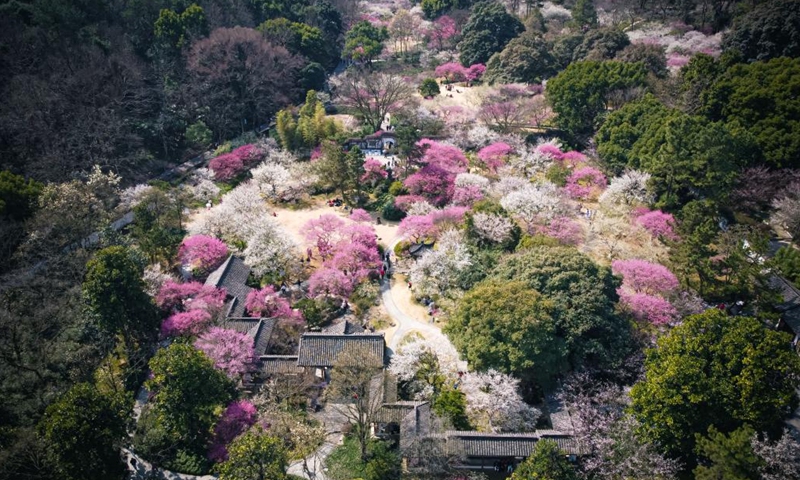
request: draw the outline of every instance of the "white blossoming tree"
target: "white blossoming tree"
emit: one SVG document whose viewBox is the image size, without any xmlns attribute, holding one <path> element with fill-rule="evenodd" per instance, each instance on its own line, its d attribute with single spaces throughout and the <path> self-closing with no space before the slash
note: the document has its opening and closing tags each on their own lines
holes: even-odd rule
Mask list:
<svg viewBox="0 0 800 480">
<path fill-rule="evenodd" d="M 534 429 L 541 412 L 524 402 L 518 390 L 519 380 L 509 375 L 491 369 L 484 373 L 478 372 L 471 372 L 465 375 L 459 389 L 465 394 L 467 406 L 467 414 L 472 424 L 477 426 L 479 430 L 494 432 L 511 431 L 530 431 Z"/>
<path fill-rule="evenodd" d="M 411 268 L 409 272 L 410 281 L 415 285 L 421 294 L 431 296 L 446 295 L 451 288 L 453 288 L 455 278 L 472 264 L 470 255 L 460 233 L 455 230 L 448 230 L 440 235 L 436 248 L 425 253 Z"/>
<path fill-rule="evenodd" d="M 293 267 L 297 265 L 297 256 L 298 246 L 287 232 L 276 222 L 269 217 L 265 217 L 252 226 L 252 233 L 247 242 L 247 247 L 244 251 L 245 261 L 252 269 L 255 274 L 259 276 L 267 274 L 276 274 L 282 277 L 293 272 Z"/>
<path fill-rule="evenodd" d="M 410 343 L 403 345 L 393 354 L 389 368 L 389 372 L 396 376 L 399 381 L 407 383 L 407 390 L 413 393 L 416 400 L 426 401 L 430 400 L 434 393 L 442 388 L 445 383 L 453 383 L 457 378 L 457 373 L 466 369 L 466 363 L 460 361 L 458 354 L 454 347 L 445 336 L 441 335 L 426 339 L 417 339 Z"/>
<path fill-rule="evenodd" d="M 501 205 L 512 214 L 522 220 L 529 228 L 539 222 L 546 222 L 556 217 L 565 215 L 570 210 L 569 203 L 561 194 L 557 186 L 549 182 L 543 182 L 537 185 L 532 184 L 507 194 L 501 200 Z"/>
<path fill-rule="evenodd" d="M 648 182 L 651 176 L 647 173 L 634 170 L 630 170 L 621 176 L 612 179 L 609 186 L 599 197 L 599 201 L 604 208 L 611 212 L 626 213 L 635 206 L 649 203 L 653 200 L 653 196 L 648 187 Z"/>
<path fill-rule="evenodd" d="M 501 215 L 491 213 L 477 212 L 472 218 L 472 227 L 474 232 L 481 238 L 494 243 L 501 243 L 509 239 L 512 234 L 514 226 L 514 222 L 510 219 Z"/>
</svg>

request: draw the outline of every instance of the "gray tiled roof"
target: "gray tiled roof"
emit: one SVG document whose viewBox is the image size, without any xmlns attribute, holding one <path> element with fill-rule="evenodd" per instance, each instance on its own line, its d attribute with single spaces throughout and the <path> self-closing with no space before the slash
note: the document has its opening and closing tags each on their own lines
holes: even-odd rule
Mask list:
<svg viewBox="0 0 800 480">
<path fill-rule="evenodd" d="M 224 313 L 230 317 L 240 317 L 244 316 L 245 310 L 245 303 L 247 296 L 253 289 L 245 285 L 250 275 L 250 269 L 241 258 L 231 255 L 224 263 L 207 277 L 205 285 L 220 288 L 225 288 L 227 294 L 231 299 L 226 303 Z"/>
<path fill-rule="evenodd" d="M 427 404 L 429 402 L 401 401 L 382 405 L 377 415 L 376 421 L 380 423 L 394 423 L 401 424 L 406 417 L 420 407 Z"/>
<path fill-rule="evenodd" d="M 279 374 L 300 374 L 304 372 L 304 368 L 297 365 L 298 356 L 272 355 L 266 355 L 259 358 L 259 370 L 266 375 Z"/>
<path fill-rule="evenodd" d="M 362 326 L 347 319 L 345 320 L 329 326 L 322 328 L 322 333 L 331 334 L 347 335 L 364 333 L 366 331 Z"/>
<path fill-rule="evenodd" d="M 312 367 L 333 367 L 339 354 L 347 348 L 356 348 L 363 352 L 365 364 L 381 367 L 385 365 L 385 342 L 383 334 L 355 334 L 351 335 L 316 333 L 305 333 L 301 336 L 298 351 L 299 355 L 298 365 Z"/>
<path fill-rule="evenodd" d="M 480 458 L 525 457 L 530 455 L 538 441 L 544 438 L 555 441 L 565 454 L 578 454 L 578 448 L 571 436 L 551 430 L 541 430 L 529 433 L 505 433 L 499 434 L 468 431 L 448 431 L 445 435 L 447 439 L 447 449 L 449 454 L 463 457 Z"/>
<path fill-rule="evenodd" d="M 241 317 L 239 318 L 229 318 L 224 322 L 223 327 L 247 334 L 254 339 L 254 353 L 258 356 L 266 354 L 275 327 L 278 321 L 276 318 L 247 318 Z"/>
<path fill-rule="evenodd" d="M 792 330 L 796 334 L 800 334 L 800 304 L 800 292 L 791 282 L 784 278 L 777 275 L 772 275 L 768 281 L 769 286 L 774 289 L 782 296 L 783 302 L 775 307 L 782 313 L 781 317 Z"/>
</svg>

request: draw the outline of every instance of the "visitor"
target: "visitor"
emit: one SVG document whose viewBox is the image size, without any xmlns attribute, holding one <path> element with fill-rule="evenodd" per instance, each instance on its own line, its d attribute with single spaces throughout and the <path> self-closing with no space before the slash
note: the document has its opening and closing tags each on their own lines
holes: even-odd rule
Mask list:
<svg viewBox="0 0 800 480">
<path fill-rule="evenodd" d="M 412 284 L 409 280 L 408 284 L 408 288 L 410 289 L 412 288 Z"/>
<path fill-rule="evenodd" d="M 206 204 L 205 206 L 207 210 L 210 210 L 212 206 L 212 202 L 209 200 Z"/>
</svg>

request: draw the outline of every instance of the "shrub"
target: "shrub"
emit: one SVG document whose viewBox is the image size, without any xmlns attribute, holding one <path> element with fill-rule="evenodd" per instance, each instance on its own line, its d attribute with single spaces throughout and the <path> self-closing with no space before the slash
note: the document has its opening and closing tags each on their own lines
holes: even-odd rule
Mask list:
<svg viewBox="0 0 800 480">
<path fill-rule="evenodd" d="M 422 81 L 419 88 L 419 91 L 422 96 L 426 98 L 435 96 L 440 94 L 440 89 L 438 84 L 436 80 L 432 78 L 427 78 Z"/>
</svg>

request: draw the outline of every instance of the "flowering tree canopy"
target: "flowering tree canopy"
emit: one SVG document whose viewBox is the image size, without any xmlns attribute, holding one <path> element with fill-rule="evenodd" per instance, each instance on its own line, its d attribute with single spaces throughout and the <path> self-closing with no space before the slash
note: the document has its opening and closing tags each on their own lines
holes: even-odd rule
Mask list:
<svg viewBox="0 0 800 480">
<path fill-rule="evenodd" d="M 161 337 L 187 336 L 193 336 L 198 335 L 207 328 L 212 319 L 211 315 L 208 311 L 197 309 L 183 312 L 174 313 L 163 321 L 161 327 Z"/>
<path fill-rule="evenodd" d="M 329 258 L 333 253 L 333 249 L 335 245 L 341 238 L 341 232 L 345 224 L 343 220 L 337 216 L 332 214 L 326 214 L 314 219 L 312 219 L 305 223 L 301 230 L 307 241 L 315 245 L 323 259 Z"/>
<path fill-rule="evenodd" d="M 226 297 L 226 290 L 204 285 L 198 282 L 179 283 L 171 279 L 167 279 L 162 285 L 156 297 L 156 304 L 162 309 L 166 311 L 178 311 L 199 310 L 215 311 L 222 307 Z"/>
<path fill-rule="evenodd" d="M 519 380 L 509 375 L 501 373 L 490 368 L 486 373 L 471 372 L 464 376 L 460 390 L 465 394 L 467 403 L 467 412 L 471 423 L 483 430 L 492 432 L 513 431 L 529 431 L 534 429 L 541 412 L 524 402 L 518 391 Z"/>
<path fill-rule="evenodd" d="M 465 79 L 470 83 L 478 80 L 482 77 L 486 70 L 486 66 L 483 64 L 477 63 L 479 64 L 474 64 L 468 67 L 465 72 Z"/>
<path fill-rule="evenodd" d="M 244 170 L 244 164 L 241 158 L 231 153 L 218 156 L 209 162 L 209 167 L 214 173 L 216 181 L 226 181 L 232 179 Z"/>
<path fill-rule="evenodd" d="M 629 310 L 632 316 L 638 321 L 648 321 L 656 325 L 668 324 L 678 319 L 678 313 L 674 306 L 667 300 L 660 296 L 643 293 L 632 292 L 624 288 L 621 288 L 617 290 L 620 297 L 620 303 L 625 309 Z"/>
<path fill-rule="evenodd" d="M 228 457 L 227 445 L 231 443 L 235 438 L 242 434 L 257 421 L 257 411 L 254 405 L 246 400 L 241 400 L 229 404 L 214 428 L 214 433 L 211 445 L 209 449 L 209 459 L 218 462 L 226 461 Z"/>
<path fill-rule="evenodd" d="M 653 197 L 648 188 L 648 183 L 651 177 L 648 173 L 632 170 L 612 179 L 608 188 L 600 195 L 599 200 L 601 204 L 613 210 L 652 202 Z"/>
<path fill-rule="evenodd" d="M 413 242 L 419 242 L 434 235 L 435 229 L 432 219 L 428 215 L 418 216 L 411 215 L 404 218 L 400 223 L 398 231 L 398 234 L 408 239 Z"/>
<path fill-rule="evenodd" d="M 567 179 L 567 183 L 565 189 L 572 198 L 581 199 L 585 199 L 596 198 L 600 191 L 605 188 L 607 184 L 607 180 L 604 174 L 598 170 L 592 167 L 583 167 L 573 171 Z"/>
<path fill-rule="evenodd" d="M 360 209 L 353 209 L 349 215 L 349 219 L 356 222 L 362 222 L 366 223 L 368 222 L 372 222 L 372 217 L 366 210 L 358 208 Z"/>
<path fill-rule="evenodd" d="M 529 184 L 522 188 L 507 194 L 501 200 L 501 205 L 512 214 L 518 217 L 530 226 L 538 221 L 551 219 L 565 214 L 570 210 L 556 186 L 549 182 L 544 182 L 537 185 Z"/>
<path fill-rule="evenodd" d="M 202 276 L 206 275 L 212 271 L 222 263 L 228 256 L 228 248 L 221 240 L 204 235 L 194 235 L 184 239 L 178 250 L 178 257 L 182 263 L 190 268 L 193 273 Z"/>
<path fill-rule="evenodd" d="M 345 275 L 342 271 L 329 267 L 323 267 L 314 272 L 309 279 L 309 291 L 312 296 L 331 295 L 346 298 L 352 293 L 354 287 L 353 283 L 353 279 Z"/>
<path fill-rule="evenodd" d="M 514 223 L 511 219 L 505 216 L 493 213 L 477 212 L 472 217 L 472 228 L 479 237 L 494 243 L 501 243 L 509 239 L 513 233 Z"/>
<path fill-rule="evenodd" d="M 417 287 L 418 291 L 424 295 L 441 295 L 447 293 L 453 286 L 458 276 L 472 264 L 471 257 L 459 232 L 455 230 L 448 230 L 442 234 L 436 244 L 436 248 L 425 252 L 412 266 L 409 272 L 409 278 Z"/>
<path fill-rule="evenodd" d="M 455 82 L 465 81 L 467 70 L 460 63 L 454 62 L 449 62 L 436 67 L 435 72 L 435 76 L 444 78 L 448 83 Z"/>
<path fill-rule="evenodd" d="M 287 274 L 290 268 L 296 264 L 296 254 L 298 246 L 277 221 L 267 217 L 263 217 L 250 227 L 252 232 L 244 253 L 246 263 L 250 266 L 255 275 L 277 274 L 279 277 Z"/>
<path fill-rule="evenodd" d="M 406 383 L 406 389 L 414 394 L 415 399 L 421 401 L 430 401 L 435 394 L 440 393 L 437 389 L 441 389 L 443 380 L 456 381 L 458 372 L 466 370 L 466 365 L 459 360 L 458 353 L 444 335 L 438 335 L 428 339 L 418 338 L 411 342 L 401 345 L 392 356 L 388 371 L 397 377 L 398 381 Z"/>
<path fill-rule="evenodd" d="M 489 169 L 494 172 L 505 163 L 506 157 L 513 152 L 513 148 L 505 142 L 496 142 L 479 150 L 477 154 L 479 159 L 484 162 Z"/>
<path fill-rule="evenodd" d="M 648 262 L 643 260 L 635 259 L 629 260 L 615 260 L 612 264 L 612 271 L 616 274 L 623 276 L 623 286 L 637 293 L 660 294 L 669 294 L 673 292 L 678 288 L 679 284 L 677 277 L 668 269 L 662 265 Z"/>
<path fill-rule="evenodd" d="M 484 198 L 483 190 L 478 185 L 470 185 L 462 187 L 455 187 L 452 199 L 453 204 L 461 206 L 471 206 L 476 202 Z"/>
<path fill-rule="evenodd" d="M 584 237 L 583 230 L 580 224 L 574 220 L 568 217 L 557 217 L 551 221 L 544 231 L 546 235 L 556 239 L 563 244 L 568 245 L 576 245 L 580 244 Z"/>
<path fill-rule="evenodd" d="M 676 223 L 674 215 L 658 210 L 640 212 L 634 219 L 636 224 L 640 225 L 652 235 L 655 237 L 659 237 L 671 240 L 677 240 L 678 238 L 674 231 Z"/>
<path fill-rule="evenodd" d="M 431 23 L 430 27 L 427 33 L 429 40 L 429 48 L 434 48 L 440 50 L 444 49 L 448 42 L 458 34 L 458 29 L 455 21 L 450 17 L 446 15 L 443 15 Z"/>
<path fill-rule="evenodd" d="M 368 157 L 364 162 L 363 168 L 365 172 L 361 178 L 361 182 L 375 182 L 380 181 L 388 177 L 388 173 L 380 161 L 372 157 Z"/>
<path fill-rule="evenodd" d="M 294 316 L 294 312 L 291 307 L 288 301 L 280 296 L 271 285 L 268 285 L 259 290 L 252 290 L 248 295 L 245 303 L 245 307 L 249 315 L 256 317 L 272 318 L 270 317 L 290 318 Z"/>
<path fill-rule="evenodd" d="M 199 336 L 195 343 L 195 347 L 205 353 L 214 363 L 215 367 L 225 372 L 230 378 L 235 379 L 247 371 L 254 358 L 254 339 L 247 334 L 228 329 L 213 327 Z"/>
</svg>

